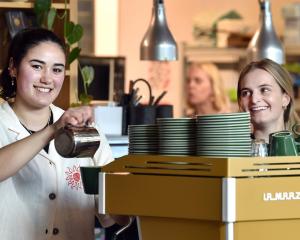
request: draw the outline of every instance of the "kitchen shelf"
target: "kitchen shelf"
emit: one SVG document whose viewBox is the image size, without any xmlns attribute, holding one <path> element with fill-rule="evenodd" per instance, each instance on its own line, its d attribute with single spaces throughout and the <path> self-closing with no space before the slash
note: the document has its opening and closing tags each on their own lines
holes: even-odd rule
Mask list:
<svg viewBox="0 0 300 240">
<path fill-rule="evenodd" d="M 296 46 L 297 45 L 293 46 L 287 46 L 286 45 L 285 50 L 287 57 L 290 56 L 296 56 L 300 58 L 300 45 Z"/>
<path fill-rule="evenodd" d="M 184 45 L 184 56 L 188 62 L 191 61 L 209 62 L 220 63 L 235 63 L 246 57 L 246 53 L 245 49 L 235 48 L 223 48 L 205 47 L 201 47 L 194 45 Z"/>
<path fill-rule="evenodd" d="M 204 62 L 227 63 L 233 63 L 246 58 L 246 49 L 244 48 L 228 48 L 208 47 L 200 46 L 196 44 L 188 44 L 184 43 L 183 45 L 184 51 L 184 57 L 191 61 L 195 61 L 196 60 Z M 298 57 L 300 60 L 300 45 L 296 45 L 292 46 L 285 46 L 285 52 L 287 59 L 290 57 Z"/>
</svg>

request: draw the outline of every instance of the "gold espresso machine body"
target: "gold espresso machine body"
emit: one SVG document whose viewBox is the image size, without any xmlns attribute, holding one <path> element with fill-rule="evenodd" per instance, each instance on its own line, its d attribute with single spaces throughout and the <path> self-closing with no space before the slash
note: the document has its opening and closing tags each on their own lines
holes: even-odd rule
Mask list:
<svg viewBox="0 0 300 240">
<path fill-rule="evenodd" d="M 137 215 L 140 240 L 267 240 L 294 240 L 299 238 L 300 222 L 300 157 L 240 157 L 218 158 L 150 155 L 129 155 L 118 159 L 104 167 L 99 175 L 99 212 L 103 214 Z"/>
</svg>

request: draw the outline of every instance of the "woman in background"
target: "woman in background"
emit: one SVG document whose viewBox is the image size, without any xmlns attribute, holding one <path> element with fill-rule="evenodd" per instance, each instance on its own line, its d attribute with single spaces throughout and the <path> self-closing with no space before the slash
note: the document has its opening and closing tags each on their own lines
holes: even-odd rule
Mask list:
<svg viewBox="0 0 300 240">
<path fill-rule="evenodd" d="M 293 82 L 291 77 L 287 71 L 282 66 L 271 60 L 267 59 L 264 59 L 260 61 L 252 62 L 245 67 L 240 74 L 238 85 L 238 101 L 240 108 L 244 111 L 250 112 L 253 131 L 253 135 L 255 139 L 262 139 L 269 143 L 269 134 L 279 131 L 286 130 L 291 131 L 294 124 L 299 121 L 295 108 L 293 86 Z"/>
<path fill-rule="evenodd" d="M 188 108 L 185 115 L 191 116 L 209 114 L 225 113 L 230 112 L 230 103 L 228 98 L 225 92 L 218 68 L 214 64 L 208 63 L 198 63 L 194 62 L 189 64 L 187 71 L 186 93 L 187 99 L 187 104 Z"/>
<path fill-rule="evenodd" d="M 64 82 L 65 75 L 66 57 L 64 43 L 51 31 L 44 29 L 26 29 L 21 31 L 13 38 L 8 53 L 7 64 L 1 74 L 0 81 L 1 97 L 5 100 L 0 106 L 0 213 L 0 239 L 20 240 L 19 239 L 29 240 L 51 239 L 49 238 L 80 240 L 85 239 L 94 240 L 94 218 L 97 213 L 97 205 L 93 195 L 86 195 L 83 190 L 80 174 L 80 166 L 90 166 L 94 164 L 91 158 L 63 158 L 57 152 L 54 146 L 53 139 L 57 131 L 68 124 L 76 126 L 83 126 L 94 121 L 93 109 L 89 106 L 68 109 L 64 111 L 52 104 L 58 95 Z M 94 157 L 96 164 L 103 165 L 113 161 L 112 153 L 103 133 L 99 132 L 101 140 L 100 146 Z M 127 217 L 102 215 L 99 219 L 103 226 L 110 226 L 116 221 L 123 224 L 127 221 Z"/>
</svg>

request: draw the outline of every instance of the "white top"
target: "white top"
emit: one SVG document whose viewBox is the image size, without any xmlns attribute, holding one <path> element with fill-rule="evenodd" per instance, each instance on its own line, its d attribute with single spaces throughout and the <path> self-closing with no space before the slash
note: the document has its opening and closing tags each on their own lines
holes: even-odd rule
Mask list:
<svg viewBox="0 0 300 240">
<path fill-rule="evenodd" d="M 94 239 L 94 218 L 96 211 L 95 199 L 93 195 L 87 195 L 84 193 L 80 175 L 80 166 L 93 165 L 91 158 L 63 158 L 57 153 L 52 139 L 49 146 L 49 154 L 42 150 L 15 175 L 1 182 L 0 183 L 0 239 L 11 240 L 39 240 L 43 239 L 72 240 L 89 240 Z M 16 115 L 7 102 L 5 102 L 0 105 L 0 148 L 11 143 L 30 135 L 20 123 Z M 95 159 L 98 165 L 105 165 L 113 160 L 111 151 L 104 135 L 100 131 L 101 141 L 100 146 L 95 155 Z M 51 109 L 53 113 L 53 120 L 57 121 L 64 111 L 56 106 L 51 105 Z M 8 162 L 13 159 L 7 159 Z"/>
</svg>

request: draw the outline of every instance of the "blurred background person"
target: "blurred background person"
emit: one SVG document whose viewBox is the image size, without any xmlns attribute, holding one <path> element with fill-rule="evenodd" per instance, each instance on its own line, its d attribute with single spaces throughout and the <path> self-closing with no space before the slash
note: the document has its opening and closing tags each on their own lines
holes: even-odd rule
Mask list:
<svg viewBox="0 0 300 240">
<path fill-rule="evenodd" d="M 209 114 L 226 113 L 231 111 L 230 106 L 230 102 L 228 97 L 225 92 L 219 70 L 215 64 L 209 63 L 201 63 L 193 62 L 188 65 L 187 71 L 186 90 L 186 103 L 187 107 L 185 110 L 185 115 L 188 116 L 202 115 Z"/>
</svg>

